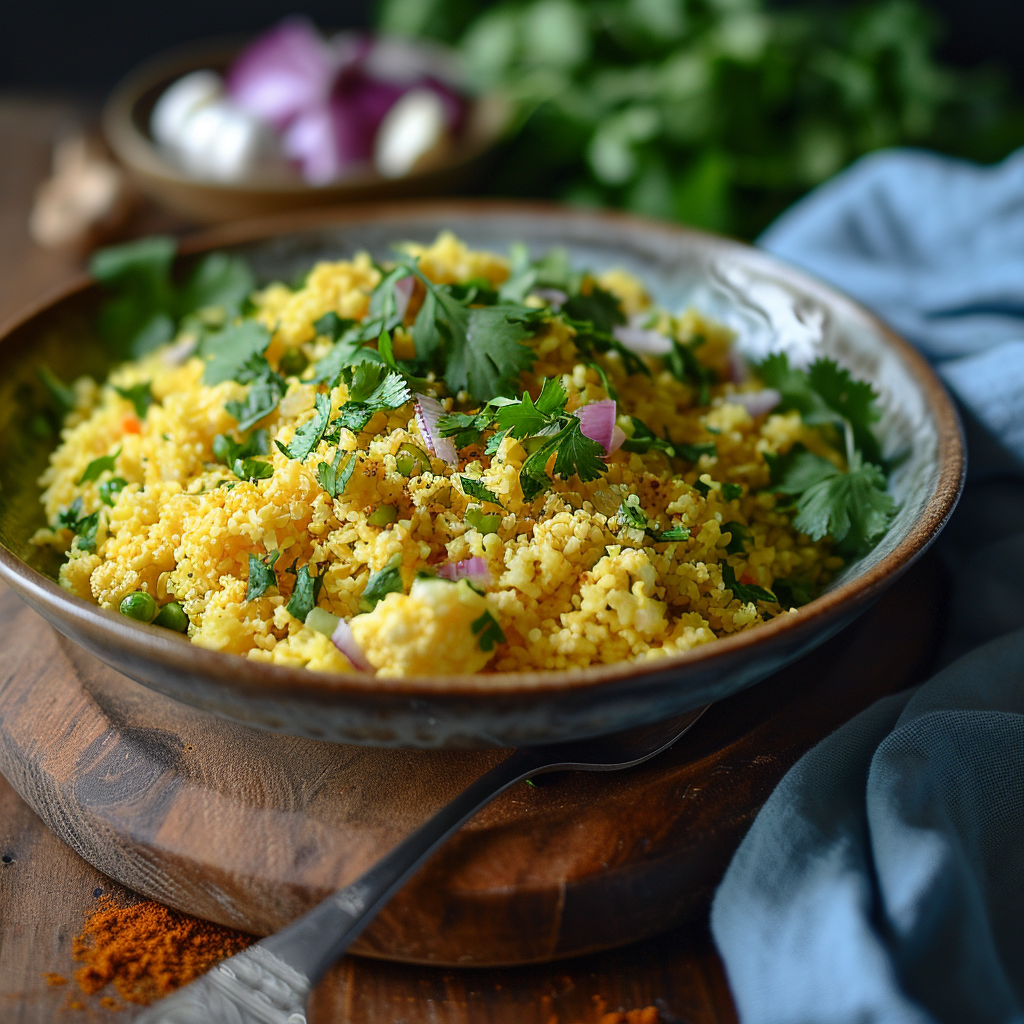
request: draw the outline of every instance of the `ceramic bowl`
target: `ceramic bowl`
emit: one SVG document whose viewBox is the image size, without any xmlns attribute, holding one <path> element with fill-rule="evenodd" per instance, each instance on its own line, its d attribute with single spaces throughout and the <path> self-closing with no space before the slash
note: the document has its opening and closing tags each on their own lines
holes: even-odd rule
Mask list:
<svg viewBox="0 0 1024 1024">
<path fill-rule="evenodd" d="M 149 130 L 150 116 L 157 99 L 172 82 L 192 71 L 209 68 L 223 73 L 242 46 L 242 41 L 232 40 L 192 46 L 162 54 L 143 64 L 116 87 L 104 108 L 102 121 L 105 138 L 114 154 L 127 169 L 137 187 L 156 202 L 194 222 L 212 224 L 267 215 L 300 208 L 391 199 L 445 195 L 464 189 L 481 171 L 488 153 L 509 129 L 513 114 L 512 105 L 499 95 L 479 96 L 471 105 L 465 129 L 455 145 L 442 160 L 414 170 L 399 178 L 384 178 L 369 170 L 326 185 L 311 186 L 299 180 L 245 184 L 227 184 L 195 179 L 165 157 L 154 142 Z"/>
<path fill-rule="evenodd" d="M 43 401 L 34 370 L 44 360 L 67 378 L 85 372 L 104 374 L 108 364 L 92 330 L 100 294 L 86 279 L 16 322 L 0 340 L 0 575 L 60 631 L 118 670 L 166 695 L 245 724 L 344 743 L 430 748 L 473 748 L 543 743 L 595 735 L 661 719 L 724 697 L 777 671 L 845 626 L 917 559 L 942 529 L 959 497 L 966 465 L 960 423 L 951 399 L 919 354 L 851 299 L 764 253 L 735 241 L 627 216 L 530 204 L 438 202 L 300 214 L 259 224 L 225 228 L 183 245 L 184 258 L 216 247 L 233 250 L 248 258 L 259 280 L 291 280 L 314 261 L 365 249 L 381 259 L 397 239 L 429 240 L 448 227 L 474 246 L 505 251 L 512 240 L 523 240 L 537 253 L 563 245 L 577 264 L 594 268 L 625 267 L 646 282 L 658 302 L 673 310 L 691 304 L 736 327 L 747 349 L 774 344 L 830 355 L 876 386 L 884 414 L 879 426 L 885 454 L 901 457 L 889 483 L 900 508 L 888 533 L 868 556 L 846 567 L 823 595 L 794 613 L 677 656 L 563 672 L 378 679 L 365 674 L 331 675 L 277 666 L 198 648 L 174 633 L 135 623 L 70 595 L 53 581 L 57 566 L 28 541 L 43 519 L 36 482 L 55 440 L 36 440 L 26 428 L 33 405 Z"/>
</svg>

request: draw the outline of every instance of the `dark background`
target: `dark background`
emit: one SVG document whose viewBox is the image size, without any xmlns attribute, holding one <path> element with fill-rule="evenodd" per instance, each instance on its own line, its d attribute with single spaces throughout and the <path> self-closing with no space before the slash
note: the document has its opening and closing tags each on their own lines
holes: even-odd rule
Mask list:
<svg viewBox="0 0 1024 1024">
<path fill-rule="evenodd" d="M 247 0 L 243 3 L 212 0 L 173 0 L 169 2 L 138 0 L 130 4 L 74 0 L 55 2 L 11 0 L 0 35 L 0 88 L 40 90 L 100 97 L 140 61 L 167 47 L 212 35 L 258 31 L 298 9 L 323 26 L 351 27 L 371 24 L 374 0 L 305 0 L 299 5 L 282 0 Z M 1003 65 L 1013 76 L 1019 88 L 1024 88 L 1024 2 L 1020 0 L 925 0 L 945 22 L 947 32 L 938 52 L 947 60 L 965 66 L 994 61 Z"/>
</svg>

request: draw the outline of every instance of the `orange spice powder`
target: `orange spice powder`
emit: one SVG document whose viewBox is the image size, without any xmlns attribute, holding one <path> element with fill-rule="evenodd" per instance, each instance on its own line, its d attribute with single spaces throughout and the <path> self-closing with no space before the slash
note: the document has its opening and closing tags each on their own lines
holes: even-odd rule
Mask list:
<svg viewBox="0 0 1024 1024">
<path fill-rule="evenodd" d="M 144 901 L 127 906 L 119 906 L 107 896 L 102 896 L 100 907 L 89 917 L 73 944 L 73 957 L 84 964 L 74 974 L 79 986 L 86 994 L 95 994 L 111 982 L 126 1002 L 145 1005 L 192 981 L 222 960 L 239 952 L 255 940 L 253 936 L 188 916 L 151 901 Z"/>
</svg>

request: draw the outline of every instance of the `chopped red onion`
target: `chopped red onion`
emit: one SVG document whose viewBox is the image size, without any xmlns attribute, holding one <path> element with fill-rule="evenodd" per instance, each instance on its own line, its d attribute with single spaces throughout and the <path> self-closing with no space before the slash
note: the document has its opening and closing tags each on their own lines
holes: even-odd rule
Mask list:
<svg viewBox="0 0 1024 1024">
<path fill-rule="evenodd" d="M 612 332 L 614 337 L 632 351 L 640 354 L 663 355 L 672 350 L 672 340 L 660 332 L 630 324 L 632 325 L 616 325 Z"/>
<path fill-rule="evenodd" d="M 229 94 L 240 106 L 270 123 L 279 131 L 285 128 L 304 110 L 323 103 L 329 95 L 336 69 L 335 57 L 316 29 L 304 18 L 295 17 L 287 19 L 259 37 L 235 60 L 226 77 L 226 86 Z"/>
<path fill-rule="evenodd" d="M 616 402 L 611 399 L 605 399 L 584 406 L 576 410 L 575 415 L 581 420 L 581 430 L 584 435 L 602 445 L 605 449 L 608 456 L 619 448 L 625 439 L 625 435 L 616 425 Z"/>
<path fill-rule="evenodd" d="M 492 585 L 493 579 L 487 562 L 483 557 L 476 556 L 454 563 L 447 563 L 438 570 L 438 577 L 452 581 L 456 581 L 464 579 L 482 589 Z"/>
<path fill-rule="evenodd" d="M 445 414 L 445 409 L 438 400 L 422 395 L 417 395 L 415 402 L 415 415 L 417 424 L 431 454 L 445 461 L 449 466 L 456 467 L 458 463 L 458 455 L 454 443 L 448 438 L 443 437 L 438 429 L 437 424 L 440 417 Z"/>
<path fill-rule="evenodd" d="M 412 274 L 408 276 L 401 278 L 394 283 L 394 295 L 396 304 L 395 315 L 400 319 L 404 319 L 404 317 L 414 290 L 416 279 Z"/>
<path fill-rule="evenodd" d="M 752 417 L 758 417 L 771 411 L 781 402 L 782 396 L 776 389 L 766 388 L 758 391 L 741 393 L 730 395 L 727 399 L 729 403 L 742 405 Z"/>
<path fill-rule="evenodd" d="M 350 625 L 344 619 L 340 619 L 331 637 L 331 641 L 337 648 L 351 663 L 358 670 L 372 673 L 376 671 L 369 661 L 354 637 Z"/>
<path fill-rule="evenodd" d="M 553 308 L 557 310 L 561 308 L 568 300 L 568 296 L 566 292 L 553 288 L 533 288 L 530 293 L 546 302 Z"/>
</svg>

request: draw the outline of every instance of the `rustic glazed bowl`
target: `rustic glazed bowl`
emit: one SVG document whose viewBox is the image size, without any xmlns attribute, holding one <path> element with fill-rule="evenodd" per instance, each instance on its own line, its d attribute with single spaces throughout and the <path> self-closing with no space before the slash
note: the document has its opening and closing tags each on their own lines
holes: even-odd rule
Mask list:
<svg viewBox="0 0 1024 1024">
<path fill-rule="evenodd" d="M 366 674 L 331 675 L 277 666 L 198 648 L 173 632 L 136 623 L 70 595 L 53 581 L 59 563 L 29 542 L 43 518 L 36 481 L 56 440 L 37 440 L 25 426 L 44 401 L 34 370 L 45 361 L 66 379 L 85 372 L 102 376 L 109 364 L 92 330 L 100 293 L 85 278 L 26 316 L 0 335 L 0 576 L 60 631 L 124 674 L 169 696 L 244 724 L 343 743 L 430 748 L 466 748 L 544 743 L 595 735 L 661 719 L 722 698 L 777 671 L 848 624 L 923 553 L 946 523 L 962 488 L 965 459 L 960 423 L 952 401 L 922 358 L 867 311 L 835 290 L 749 246 L 690 230 L 619 215 L 532 204 L 439 202 L 298 214 L 285 219 L 220 229 L 183 245 L 184 256 L 223 247 L 247 257 L 259 281 L 291 280 L 318 258 L 337 258 L 363 248 L 384 259 L 396 239 L 432 240 L 441 229 L 451 228 L 473 246 L 505 251 L 512 240 L 523 240 L 537 253 L 563 245 L 576 265 L 594 268 L 624 267 L 644 279 L 658 302 L 673 310 L 692 304 L 737 328 L 744 348 L 755 353 L 770 345 L 833 356 L 878 390 L 883 414 L 879 429 L 885 455 L 898 458 L 889 487 L 901 507 L 888 533 L 868 556 L 847 566 L 824 594 L 798 611 L 675 657 L 562 672 L 378 679 Z"/>
<path fill-rule="evenodd" d="M 153 140 L 149 128 L 151 112 L 158 98 L 170 84 L 191 71 L 208 68 L 223 73 L 243 45 L 238 39 L 190 46 L 155 56 L 118 84 L 105 105 L 102 122 L 104 135 L 115 156 L 126 167 L 138 189 L 163 206 L 195 222 L 211 224 L 278 213 L 307 207 L 450 194 L 464 188 L 478 175 L 490 150 L 508 132 L 513 114 L 512 105 L 500 95 L 483 95 L 472 102 L 463 134 L 441 160 L 414 169 L 400 178 L 386 178 L 368 170 L 325 185 L 309 185 L 300 180 L 228 184 L 194 178 L 164 156 Z"/>
</svg>

